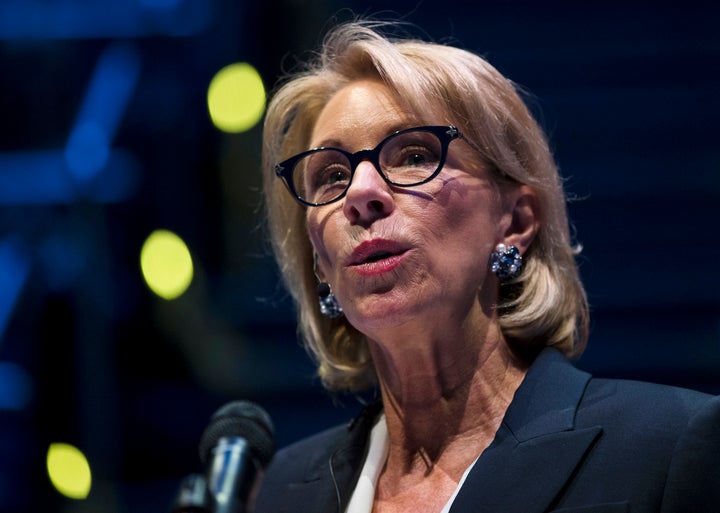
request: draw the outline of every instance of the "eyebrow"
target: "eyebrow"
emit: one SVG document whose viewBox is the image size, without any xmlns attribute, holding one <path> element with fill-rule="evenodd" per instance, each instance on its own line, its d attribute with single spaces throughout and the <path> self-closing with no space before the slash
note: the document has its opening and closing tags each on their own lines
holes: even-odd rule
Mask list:
<svg viewBox="0 0 720 513">
<path fill-rule="evenodd" d="M 326 139 L 320 142 L 319 144 L 311 146 L 309 149 L 327 148 L 331 148 L 342 147 L 342 143 L 337 139 L 332 138 L 334 139 Z"/>
<path fill-rule="evenodd" d="M 391 125 L 389 130 L 375 143 L 374 147 L 386 138 L 398 131 L 410 128 L 417 126 L 418 121 L 414 120 L 409 123 L 395 123 Z M 317 145 L 311 146 L 308 150 L 323 148 L 335 148 L 344 149 L 343 143 L 339 139 L 333 138 L 321 140 Z M 370 148 L 362 148 L 366 150 Z"/>
</svg>

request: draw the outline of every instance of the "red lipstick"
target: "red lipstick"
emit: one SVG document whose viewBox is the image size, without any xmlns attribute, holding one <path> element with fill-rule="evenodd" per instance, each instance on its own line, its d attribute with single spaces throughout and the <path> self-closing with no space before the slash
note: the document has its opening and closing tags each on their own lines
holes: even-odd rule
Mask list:
<svg viewBox="0 0 720 513">
<path fill-rule="evenodd" d="M 405 254 L 409 248 L 405 245 L 395 241 L 383 239 L 373 239 L 362 243 L 355 248 L 348 259 L 348 266 L 352 268 L 359 273 L 365 275 L 375 275 L 388 272 L 395 268 L 402 261 Z"/>
</svg>

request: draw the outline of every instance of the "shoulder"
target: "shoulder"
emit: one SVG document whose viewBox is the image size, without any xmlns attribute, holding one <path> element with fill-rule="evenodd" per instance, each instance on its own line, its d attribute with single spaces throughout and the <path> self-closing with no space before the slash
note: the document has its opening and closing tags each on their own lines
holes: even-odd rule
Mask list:
<svg viewBox="0 0 720 513">
<path fill-rule="evenodd" d="M 595 476 L 603 476 L 594 483 L 595 488 L 612 479 L 640 484 L 646 481 L 651 488 L 663 482 L 658 498 L 667 512 L 708 511 L 708 504 L 720 504 L 720 427 L 720 397 L 682 388 L 627 380 L 591 379 L 576 414 L 576 427 L 602 426 L 602 434 L 591 456 L 587 462 L 588 468 L 597 465 Z M 614 483 L 617 488 L 623 485 Z"/>
<path fill-rule="evenodd" d="M 691 411 L 686 424 L 675 445 L 668 472 L 668 479 L 663 502 L 668 511 L 691 511 L 698 512 L 716 508 L 720 501 L 720 438 L 720 396 L 708 398 Z"/>
<path fill-rule="evenodd" d="M 305 475 L 313 473 L 316 468 L 326 466 L 330 457 L 336 454 L 342 454 L 346 452 L 355 452 L 363 449 L 370 430 L 382 409 L 382 403 L 378 401 L 367 406 L 353 419 L 347 423 L 335 426 L 295 442 L 279 451 L 271 463 L 270 471 L 279 466 L 291 468 L 302 467 L 297 469 Z"/>
<path fill-rule="evenodd" d="M 298 511 L 298 504 L 303 505 L 301 511 L 323 511 L 336 508 L 338 500 L 346 500 L 345 494 L 353 488 L 356 472 L 363 459 L 369 429 L 381 406 L 373 405 L 367 408 L 353 421 L 348 424 L 336 426 L 294 443 L 278 451 L 264 475 L 257 499 L 255 509 L 257 513 L 264 512 L 281 513 Z"/>
<path fill-rule="evenodd" d="M 587 387 L 576 413 L 576 423 L 577 427 L 599 425 L 603 427 L 605 443 L 611 446 L 637 452 L 642 450 L 656 454 L 664 452 L 667 456 L 680 439 L 703 415 L 704 411 L 718 411 L 718 398 L 701 392 L 670 386 L 636 381 L 592 378 L 588 383 Z"/>
<path fill-rule="evenodd" d="M 602 424 L 621 424 L 628 429 L 635 427 L 645 432 L 655 429 L 674 431 L 682 431 L 693 416 L 706 407 L 713 408 L 715 396 L 683 388 L 637 381 L 593 378 L 589 381 L 578 411 L 578 420 L 589 422 L 602 420 Z"/>
<path fill-rule="evenodd" d="M 328 508 L 326 502 L 334 497 L 333 484 L 327 477 L 328 462 L 338 447 L 342 447 L 347 434 L 347 426 L 337 426 L 292 444 L 278 451 L 263 476 L 253 509 L 257 513 L 263 512 L 274 513 L 287 513 L 299 511 L 321 511 Z"/>
<path fill-rule="evenodd" d="M 348 433 L 347 425 L 338 425 L 298 441 L 278 451 L 267 470 L 265 480 L 269 485 L 274 480 L 281 482 L 298 482 L 312 480 L 320 469 L 325 465 L 332 454 L 345 444 Z"/>
</svg>

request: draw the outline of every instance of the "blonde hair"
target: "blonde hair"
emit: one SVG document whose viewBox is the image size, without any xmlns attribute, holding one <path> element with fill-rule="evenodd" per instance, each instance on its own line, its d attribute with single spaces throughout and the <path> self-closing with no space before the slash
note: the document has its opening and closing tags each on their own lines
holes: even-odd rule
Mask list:
<svg viewBox="0 0 720 513">
<path fill-rule="evenodd" d="M 273 166 L 283 159 L 307 149 L 315 121 L 329 99 L 348 83 L 362 79 L 378 79 L 405 101 L 414 113 L 439 113 L 456 126 L 479 153 L 500 188 L 526 183 L 537 192 L 541 227 L 525 256 L 521 275 L 511 283 L 501 287 L 498 302 L 498 319 L 506 340 L 521 353 L 530 354 L 549 344 L 571 357 L 583 351 L 588 331 L 588 304 L 579 276 L 570 237 L 562 182 L 544 134 L 518 94 L 515 85 L 479 56 L 455 47 L 410 39 L 390 39 L 380 33 L 376 24 L 357 22 L 337 26 L 325 39 L 320 53 L 299 73 L 292 76 L 275 93 L 268 107 L 263 136 L 263 174 L 268 223 L 273 247 L 282 275 L 298 309 L 299 325 L 306 347 L 318 364 L 318 374 L 327 389 L 356 391 L 370 386 L 377 380 L 365 337 L 344 319 L 329 319 L 319 313 L 312 249 L 305 225 L 305 211 L 275 175 Z"/>
</svg>

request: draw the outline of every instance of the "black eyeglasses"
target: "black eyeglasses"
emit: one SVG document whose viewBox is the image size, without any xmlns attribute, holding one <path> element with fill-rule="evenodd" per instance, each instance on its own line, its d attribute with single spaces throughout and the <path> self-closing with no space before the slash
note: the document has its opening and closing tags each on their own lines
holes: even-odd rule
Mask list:
<svg viewBox="0 0 720 513">
<path fill-rule="evenodd" d="M 336 148 L 327 147 L 311 149 L 294 156 L 276 165 L 275 170 L 276 175 L 282 178 L 290 191 L 300 202 L 308 206 L 321 206 L 340 200 L 346 194 L 358 164 L 364 160 L 369 160 L 387 183 L 399 187 L 408 187 L 420 185 L 433 179 L 442 168 L 446 160 L 449 142 L 463 136 L 455 126 L 424 126 L 397 131 L 384 139 L 373 149 L 367 149 L 352 153 Z"/>
</svg>

